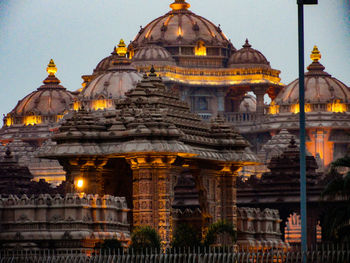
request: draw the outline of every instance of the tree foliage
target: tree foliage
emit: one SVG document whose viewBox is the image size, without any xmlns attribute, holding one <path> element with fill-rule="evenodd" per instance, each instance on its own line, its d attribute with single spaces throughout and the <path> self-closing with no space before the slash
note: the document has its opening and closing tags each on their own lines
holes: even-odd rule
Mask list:
<svg viewBox="0 0 350 263">
<path fill-rule="evenodd" d="M 174 248 L 195 247 L 201 246 L 201 233 L 195 228 L 189 224 L 180 224 L 175 228 L 171 245 Z"/>
<path fill-rule="evenodd" d="M 209 246 L 215 244 L 218 235 L 221 234 L 225 233 L 229 234 L 230 237 L 232 241 L 232 243 L 235 243 L 237 238 L 237 234 L 234 225 L 224 220 L 220 220 L 210 225 L 206 234 L 203 242 L 204 246 Z"/>
<path fill-rule="evenodd" d="M 158 251 L 161 247 L 161 240 L 159 235 L 156 230 L 152 228 L 149 226 L 142 226 L 135 228 L 131 236 L 131 244 L 130 248 L 131 248 L 137 251 L 148 249 L 158 249 Z"/>
</svg>

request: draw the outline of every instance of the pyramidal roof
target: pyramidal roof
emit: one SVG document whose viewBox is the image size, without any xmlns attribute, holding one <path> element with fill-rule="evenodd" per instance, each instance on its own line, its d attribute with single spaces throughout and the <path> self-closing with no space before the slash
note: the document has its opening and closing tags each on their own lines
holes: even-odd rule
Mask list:
<svg viewBox="0 0 350 263">
<path fill-rule="evenodd" d="M 205 122 L 196 114 L 191 112 L 188 104 L 180 100 L 177 94 L 166 88 L 161 79 L 152 68 L 150 73 L 145 75 L 135 88 L 126 93 L 126 98 L 115 100 L 116 110 L 101 112 L 92 112 L 82 108 L 74 113 L 61 126 L 57 134 L 52 139 L 58 143 L 49 146 L 41 151 L 41 156 L 51 158 L 77 156 L 93 156 L 100 155 L 120 157 L 130 156 L 136 153 L 161 153 L 195 158 L 244 163 L 257 163 L 256 156 L 249 150 L 247 141 L 219 116 L 210 123 Z"/>
</svg>

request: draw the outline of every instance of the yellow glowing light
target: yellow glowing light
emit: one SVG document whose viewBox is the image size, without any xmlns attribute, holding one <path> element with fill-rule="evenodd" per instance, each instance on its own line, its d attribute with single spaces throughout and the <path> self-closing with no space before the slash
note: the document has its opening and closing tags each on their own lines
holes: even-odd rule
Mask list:
<svg viewBox="0 0 350 263">
<path fill-rule="evenodd" d="M 147 38 L 148 38 L 151 32 L 151 29 L 149 29 L 145 36 Z"/>
<path fill-rule="evenodd" d="M 49 75 L 55 75 L 56 71 L 57 73 L 57 68 L 53 60 L 54 59 L 51 59 L 48 65 L 46 70 Z"/>
<path fill-rule="evenodd" d="M 92 108 L 95 110 L 103 109 L 107 108 L 107 100 L 103 99 L 98 99 L 100 100 L 96 100 L 92 102 Z"/>
<path fill-rule="evenodd" d="M 315 61 L 313 62 L 318 62 L 321 58 L 321 53 L 319 51 L 317 46 L 315 45 L 310 55 L 311 60 Z"/>
<path fill-rule="evenodd" d="M 123 57 L 125 56 L 127 52 L 127 48 L 125 43 L 123 39 L 120 39 L 120 41 L 117 48 L 116 47 L 116 51 L 119 56 L 123 56 Z"/>
<path fill-rule="evenodd" d="M 279 75 L 280 71 L 272 69 L 255 68 L 253 69 L 242 69 L 228 68 L 222 69 L 214 68 L 216 69 L 190 68 L 186 68 L 175 66 L 155 66 L 156 71 L 163 76 L 180 83 L 214 85 L 237 85 L 257 83 L 283 85 L 280 81 Z M 140 72 L 148 72 L 151 68 L 147 66 L 142 66 L 138 68 Z"/>
<path fill-rule="evenodd" d="M 62 119 L 64 115 L 58 115 L 57 114 L 56 119 L 57 122 Z"/>
<path fill-rule="evenodd" d="M 73 109 L 76 111 L 78 111 L 81 105 L 82 104 L 78 101 L 75 101 L 73 104 Z"/>
<path fill-rule="evenodd" d="M 274 101 L 272 102 L 271 103 L 269 109 L 269 113 L 272 114 L 278 114 L 279 112 L 279 105 L 276 105 Z"/>
<path fill-rule="evenodd" d="M 294 103 L 291 107 L 291 112 L 295 114 L 299 113 L 300 111 L 299 103 L 295 104 Z M 307 112 L 311 112 L 311 104 L 305 104 L 304 111 Z"/>
<path fill-rule="evenodd" d="M 12 118 L 8 116 L 6 118 L 6 126 L 10 126 L 13 125 L 13 118 Z"/>
<path fill-rule="evenodd" d="M 82 179 L 78 179 L 76 183 L 76 184 L 78 188 L 82 188 L 84 185 L 84 180 Z"/>
<path fill-rule="evenodd" d="M 199 41 L 195 47 L 195 55 L 198 56 L 205 56 L 207 55 L 206 50 L 206 49 L 205 45 L 203 41 Z"/>
<path fill-rule="evenodd" d="M 132 59 L 134 55 L 134 49 L 133 48 L 129 48 L 128 51 L 128 55 L 129 53 L 128 58 L 131 59 Z"/>
<path fill-rule="evenodd" d="M 327 105 L 327 110 L 331 112 L 337 112 L 335 113 L 344 112 L 346 111 L 346 104 L 340 103 L 340 101 L 339 100 L 335 100 L 334 102 Z"/>
<path fill-rule="evenodd" d="M 179 25 L 178 30 L 178 36 L 183 36 L 183 32 L 181 27 Z"/>
<path fill-rule="evenodd" d="M 25 116 L 24 119 L 24 124 L 27 125 L 31 125 L 40 124 L 42 122 L 41 117 L 41 116 L 32 115 L 30 116 Z"/>
<path fill-rule="evenodd" d="M 186 2 L 184 1 L 186 0 L 175 0 L 175 2 L 171 4 L 170 3 L 170 7 L 171 7 L 173 11 L 180 10 L 182 10 L 190 8 L 190 4 Z"/>
</svg>

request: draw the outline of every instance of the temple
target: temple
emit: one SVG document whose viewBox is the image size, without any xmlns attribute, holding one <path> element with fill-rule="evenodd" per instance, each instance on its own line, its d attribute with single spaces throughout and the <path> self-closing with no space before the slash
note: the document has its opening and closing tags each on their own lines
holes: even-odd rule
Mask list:
<svg viewBox="0 0 350 263">
<path fill-rule="evenodd" d="M 61 229 L 50 242 L 56 246 L 92 246 L 101 239 L 117 237 L 127 244 L 132 229 L 137 226 L 148 225 L 159 231 L 164 247 L 170 244 L 173 229 L 177 224 L 188 223 L 203 231 L 212 223 L 225 219 L 237 227 L 240 246 L 252 247 L 287 246 L 282 239 L 295 241 L 299 230 L 293 224 L 298 221 L 298 179 L 299 175 L 298 156 L 299 115 L 298 78 L 286 86 L 281 82 L 280 71 L 273 68 L 267 58 L 246 39 L 238 50 L 224 34 L 219 26 L 190 11 L 190 4 L 183 0 L 175 0 L 170 6 L 170 10 L 141 28 L 129 45 L 122 38 L 112 50 L 111 54 L 102 59 L 90 73 L 82 76 L 82 87 L 75 91 L 66 90 L 56 76 L 57 68 L 52 58 L 47 67 L 48 76 L 41 86 L 23 98 L 3 119 L 3 126 L 0 130 L 0 181 L 10 187 L 1 187 L 0 222 L 6 231 L 0 237 L 3 242 L 16 238 L 31 247 L 48 247 L 45 238 L 39 234 L 40 229 L 31 229 L 29 222 L 37 223 L 38 219 L 33 211 L 41 204 L 51 202 L 57 206 L 57 211 L 47 206 L 42 208 L 50 223 L 59 222 Z M 315 244 L 319 238 L 320 221 L 324 212 L 317 207 L 319 196 L 329 179 L 325 177 L 332 161 L 347 154 L 350 143 L 350 88 L 325 71 L 325 67 L 320 63 L 321 54 L 316 45 L 310 54 L 311 62 L 305 74 L 305 92 L 307 165 L 310 214 L 309 225 L 312 229 L 309 234 L 310 244 Z M 58 211 L 68 211 L 71 203 L 76 204 L 76 208 L 61 218 Z M 25 229 L 37 238 L 31 243 L 28 235 L 20 233 L 19 229 Z M 18 217 L 4 217 L 10 211 L 19 211 Z M 96 204 L 100 218 L 90 217 Z M 79 223 L 83 233 L 71 231 L 74 225 Z M 110 213 L 109 224 L 104 223 L 103 213 Z M 90 224 L 96 224 L 107 231 L 96 231 Z M 59 243 L 61 237 L 70 241 Z M 10 223 L 17 220 L 21 225 Z M 27 208 L 20 211 L 22 204 Z M 286 238 L 292 232 L 293 238 Z"/>
</svg>

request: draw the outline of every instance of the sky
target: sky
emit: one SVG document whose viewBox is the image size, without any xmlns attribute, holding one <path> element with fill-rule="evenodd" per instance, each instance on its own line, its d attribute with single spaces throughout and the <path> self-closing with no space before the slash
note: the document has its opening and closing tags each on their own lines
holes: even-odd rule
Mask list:
<svg viewBox="0 0 350 263">
<path fill-rule="evenodd" d="M 47 76 L 46 67 L 52 57 L 58 69 L 56 76 L 60 79 L 63 86 L 73 91 L 81 87 L 81 75 L 90 74 L 100 60 L 109 55 L 122 37 L 127 44 L 136 36 L 141 25 L 144 26 L 154 19 L 170 11 L 169 5 L 173 0 L 13 0 L 0 0 L 0 114 L 6 114 L 14 108 L 19 100 L 39 87 Z M 208 19 L 216 25 L 220 24 L 223 31 L 238 50 L 248 37 L 251 46 L 264 54 L 274 69 L 281 70 L 281 81 L 285 84 L 292 82 L 298 75 L 297 5 L 295 0 L 187 0 L 191 5 L 191 11 Z M 319 0 L 319 5 L 305 6 L 304 10 L 305 20 L 305 67 L 310 63 L 309 55 L 314 45 L 317 45 L 322 55 L 321 63 L 326 67 L 326 71 L 350 87 L 350 0 Z"/>
</svg>

